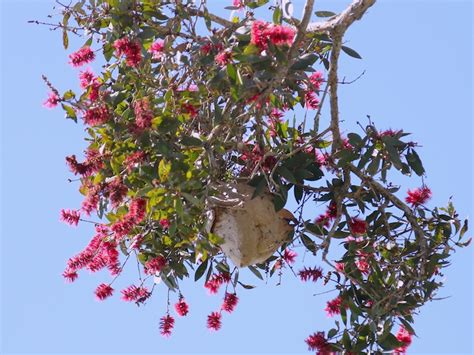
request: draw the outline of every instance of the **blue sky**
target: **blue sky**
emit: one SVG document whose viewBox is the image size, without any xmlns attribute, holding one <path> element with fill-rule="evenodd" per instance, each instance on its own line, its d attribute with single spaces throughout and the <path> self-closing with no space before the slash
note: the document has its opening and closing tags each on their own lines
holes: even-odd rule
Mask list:
<svg viewBox="0 0 474 355">
<path fill-rule="evenodd" d="M 67 53 L 62 48 L 61 33 L 25 23 L 31 19 L 45 19 L 54 1 L 0 0 L 1 52 L 1 223 L 0 352 L 7 353 L 262 353 L 307 354 L 304 337 L 317 330 L 329 329 L 333 322 L 324 313 L 325 302 L 334 295 L 312 296 L 325 290 L 322 286 L 306 285 L 287 274 L 280 287 L 274 278 L 266 284 L 246 274 L 246 281 L 259 286 L 252 290 L 242 290 L 236 312 L 223 318 L 223 328 L 217 333 L 211 334 L 205 327 L 206 315 L 220 306 L 221 297 L 207 295 L 203 287 L 190 280 L 182 285 L 191 307 L 188 319 L 177 319 L 174 333 L 169 340 L 159 336 L 158 321 L 165 311 L 166 295 L 164 285 L 160 285 L 152 300 L 144 307 L 137 308 L 114 297 L 101 304 L 94 299 L 92 290 L 109 275 L 83 273 L 73 285 L 64 284 L 61 274 L 67 258 L 80 250 L 90 238 L 92 231 L 88 226 L 70 228 L 58 221 L 59 209 L 79 207 L 81 198 L 76 185 L 67 182 L 69 174 L 63 158 L 67 155 L 80 153 L 85 146 L 82 127 L 64 119 L 60 109 L 49 111 L 40 106 L 48 94 L 40 74 L 46 74 L 62 91 L 77 87 L 77 72 L 68 65 Z M 354 78 L 366 69 L 366 74 L 354 84 L 341 87 L 341 115 L 346 132 L 356 129 L 355 122 L 369 115 L 382 128 L 405 128 L 423 147 L 419 150 L 427 171 L 427 183 L 434 192 L 432 205 L 444 205 L 452 195 L 461 216 L 472 216 L 472 3 L 468 1 L 385 1 L 381 0 L 371 9 L 362 22 L 356 23 L 346 36 L 349 45 L 363 55 L 363 61 L 343 56 L 340 67 L 341 77 Z M 469 247 L 455 254 L 446 276 L 446 286 L 438 296 L 450 298 L 427 305 L 416 319 L 417 336 L 409 353 L 472 353 L 472 292 L 473 250 Z M 341 10 L 346 2 L 316 0 L 318 10 Z M 405 183 L 403 190 L 419 186 L 420 181 L 415 178 L 395 181 Z M 128 286 L 134 276 L 126 274 L 118 286 Z M 298 14 L 303 0 L 293 0 Z M 226 0 L 213 0 L 212 5 L 223 4 Z M 73 40 L 72 49 L 80 43 Z"/>
</svg>

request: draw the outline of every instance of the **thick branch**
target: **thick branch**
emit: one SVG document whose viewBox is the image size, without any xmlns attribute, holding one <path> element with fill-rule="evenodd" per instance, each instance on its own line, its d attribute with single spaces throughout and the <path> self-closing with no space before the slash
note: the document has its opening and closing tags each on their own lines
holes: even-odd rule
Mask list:
<svg viewBox="0 0 474 355">
<path fill-rule="evenodd" d="M 344 33 L 347 28 L 354 22 L 357 20 L 360 20 L 365 13 L 377 0 L 355 0 L 349 7 L 338 15 L 324 22 L 317 22 L 308 24 L 307 29 L 308 32 L 330 32 L 336 28 L 338 28 Z"/>
</svg>

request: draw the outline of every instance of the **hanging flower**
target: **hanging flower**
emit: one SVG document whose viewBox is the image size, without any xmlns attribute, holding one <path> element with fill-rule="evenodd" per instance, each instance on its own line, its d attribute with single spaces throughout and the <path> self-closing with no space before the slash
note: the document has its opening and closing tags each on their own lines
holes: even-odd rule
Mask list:
<svg viewBox="0 0 474 355">
<path fill-rule="evenodd" d="M 97 299 L 102 301 L 103 300 L 109 297 L 113 294 L 114 289 L 111 286 L 104 283 L 103 283 L 99 285 L 95 291 L 96 297 Z"/>
<path fill-rule="evenodd" d="M 167 314 L 160 319 L 160 331 L 161 335 L 165 337 L 169 337 L 171 334 L 172 329 L 174 328 L 174 324 L 175 320 L 174 319 L 171 315 Z"/>
<path fill-rule="evenodd" d="M 183 297 L 180 297 L 178 302 L 174 305 L 176 311 L 179 316 L 185 316 L 187 315 L 189 311 L 189 307 Z"/>
<path fill-rule="evenodd" d="M 308 268 L 305 267 L 304 269 L 299 271 L 298 275 L 299 275 L 301 280 L 306 282 L 306 281 L 310 280 L 314 282 L 315 282 L 321 278 L 322 278 L 322 269 L 318 267 Z"/>
<path fill-rule="evenodd" d="M 91 62 L 95 59 L 95 55 L 94 53 L 89 46 L 85 46 L 83 47 L 77 51 L 69 55 L 70 61 L 69 63 L 74 67 L 79 67 L 83 65 Z"/>
<path fill-rule="evenodd" d="M 414 189 L 415 190 L 408 190 L 406 199 L 405 199 L 407 203 L 409 203 L 414 207 L 424 204 L 431 198 L 432 194 L 431 190 L 428 187 L 424 186 L 423 187 Z"/>
<path fill-rule="evenodd" d="M 237 304 L 239 299 L 235 293 L 230 293 L 226 292 L 223 304 L 222 303 L 221 309 L 229 313 L 233 312 Z"/>
<path fill-rule="evenodd" d="M 209 316 L 208 314 L 207 323 L 207 327 L 208 329 L 216 331 L 220 329 L 221 327 L 221 314 L 218 312 L 212 312 Z"/>
</svg>

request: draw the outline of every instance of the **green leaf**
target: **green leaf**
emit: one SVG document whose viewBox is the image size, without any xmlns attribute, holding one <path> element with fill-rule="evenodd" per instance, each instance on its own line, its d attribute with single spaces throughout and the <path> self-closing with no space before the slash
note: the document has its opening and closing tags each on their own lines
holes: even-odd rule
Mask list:
<svg viewBox="0 0 474 355">
<path fill-rule="evenodd" d="M 63 32 L 62 36 L 63 44 L 64 49 L 67 49 L 69 45 L 69 41 L 68 34 L 66 29 L 64 29 Z"/>
<path fill-rule="evenodd" d="M 421 161 L 418 155 L 415 150 L 411 150 L 406 154 L 406 158 L 409 165 L 414 172 L 419 176 L 423 175 L 425 171 Z"/>
<path fill-rule="evenodd" d="M 342 51 L 344 52 L 348 55 L 354 58 L 358 59 L 362 59 L 362 57 L 354 50 L 346 46 L 341 46 Z"/>
<path fill-rule="evenodd" d="M 308 250 L 314 254 L 317 252 L 318 248 L 315 242 L 305 234 L 301 234 L 300 238 L 303 244 Z"/>
<path fill-rule="evenodd" d="M 276 169 L 277 173 L 284 178 L 289 182 L 296 184 L 298 183 L 293 173 L 284 166 L 281 166 Z"/>
<path fill-rule="evenodd" d="M 392 350 L 404 344 L 397 340 L 397 339 L 392 333 L 388 333 L 388 334 L 384 336 L 382 334 L 383 338 L 377 343 L 385 350 Z"/>
<path fill-rule="evenodd" d="M 207 259 L 202 263 L 200 264 L 195 273 L 195 278 L 194 276 L 195 281 L 197 281 L 202 277 L 206 270 L 208 266 L 208 259 Z"/>
<path fill-rule="evenodd" d="M 259 271 L 255 267 L 250 265 L 249 267 L 248 265 L 248 269 L 253 273 L 260 279 L 263 280 L 263 277 Z"/>
<path fill-rule="evenodd" d="M 245 289 L 252 289 L 256 287 L 252 285 L 243 284 L 242 282 L 238 281 L 238 285 L 239 284 Z"/>
<path fill-rule="evenodd" d="M 327 17 L 331 17 L 336 15 L 336 13 L 329 11 L 316 11 L 315 13 L 317 17 L 323 17 L 321 18 Z"/>
<path fill-rule="evenodd" d="M 181 144 L 185 146 L 202 146 L 203 142 L 198 138 L 190 136 L 186 136 L 181 139 Z"/>
<path fill-rule="evenodd" d="M 347 136 L 350 144 L 354 147 L 358 147 L 363 145 L 363 140 L 358 134 L 354 133 L 349 133 Z"/>
<path fill-rule="evenodd" d="M 171 163 L 166 161 L 165 159 L 162 159 L 159 164 L 158 171 L 159 176 L 161 181 L 163 182 L 167 181 L 169 174 L 171 170 Z"/>
<path fill-rule="evenodd" d="M 291 67 L 292 70 L 306 70 L 315 63 L 318 58 L 317 54 L 312 53 L 308 53 L 300 57 Z"/>
<path fill-rule="evenodd" d="M 75 110 L 70 106 L 63 104 L 61 104 L 62 108 L 64 109 L 66 113 L 66 117 L 67 119 L 71 119 L 77 122 L 77 116 Z"/>
<path fill-rule="evenodd" d="M 367 173 L 373 176 L 374 175 L 376 174 L 379 168 L 380 163 L 381 159 L 380 156 L 376 156 L 378 157 L 373 158 L 367 168 Z"/>
<path fill-rule="evenodd" d="M 226 67 L 227 73 L 230 79 L 235 83 L 237 80 L 237 72 L 235 68 L 232 64 L 228 63 Z"/>
<path fill-rule="evenodd" d="M 276 7 L 273 14 L 273 23 L 277 24 L 281 24 L 282 16 L 282 12 L 280 7 Z"/>
</svg>

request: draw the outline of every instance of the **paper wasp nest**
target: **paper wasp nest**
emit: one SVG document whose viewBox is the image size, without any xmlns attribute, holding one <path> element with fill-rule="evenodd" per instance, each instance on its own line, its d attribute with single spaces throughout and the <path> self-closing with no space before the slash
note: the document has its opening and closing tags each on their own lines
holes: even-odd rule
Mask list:
<svg viewBox="0 0 474 355">
<path fill-rule="evenodd" d="M 289 234 L 294 228 L 288 223 L 294 217 L 288 210 L 275 211 L 271 193 L 265 193 L 252 199 L 254 188 L 244 183 L 236 184 L 223 184 L 216 187 L 219 194 L 208 199 L 212 207 L 211 214 L 210 231 L 224 239 L 221 249 L 232 261 L 238 267 L 243 267 L 264 261 L 270 257 L 283 243 L 289 239 Z"/>
</svg>

